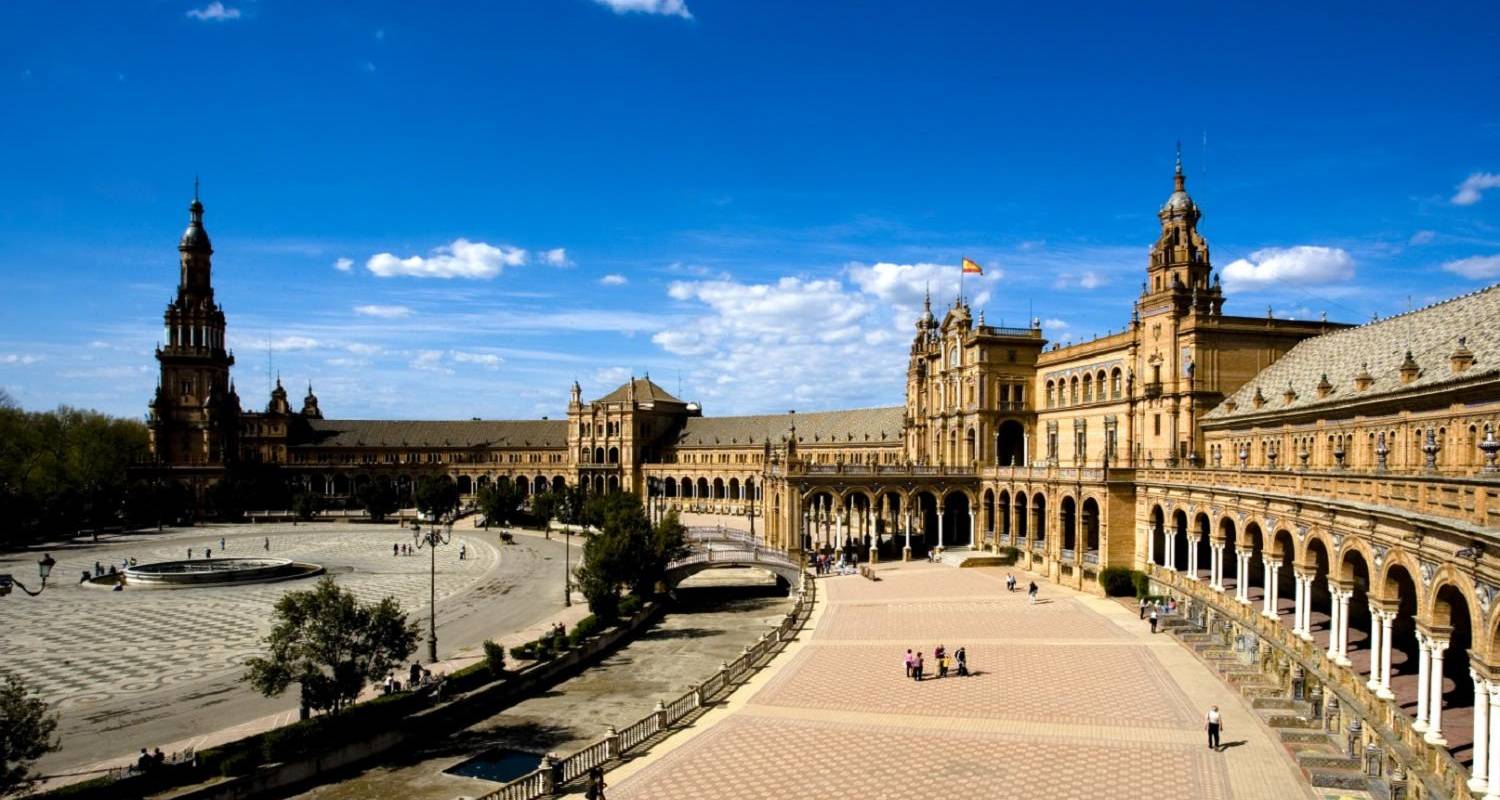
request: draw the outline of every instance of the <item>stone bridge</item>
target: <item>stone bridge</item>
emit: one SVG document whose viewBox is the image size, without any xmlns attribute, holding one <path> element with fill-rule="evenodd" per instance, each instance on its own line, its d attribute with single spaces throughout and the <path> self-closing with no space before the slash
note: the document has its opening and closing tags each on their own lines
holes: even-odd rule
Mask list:
<svg viewBox="0 0 1500 800">
<path fill-rule="evenodd" d="M 780 548 L 772 547 L 747 532 L 721 527 L 689 527 L 686 538 L 690 551 L 688 555 L 669 564 L 665 583 L 674 587 L 687 577 L 707 569 L 726 567 L 751 567 L 768 571 L 790 586 L 798 586 L 804 569 L 801 562 Z"/>
</svg>

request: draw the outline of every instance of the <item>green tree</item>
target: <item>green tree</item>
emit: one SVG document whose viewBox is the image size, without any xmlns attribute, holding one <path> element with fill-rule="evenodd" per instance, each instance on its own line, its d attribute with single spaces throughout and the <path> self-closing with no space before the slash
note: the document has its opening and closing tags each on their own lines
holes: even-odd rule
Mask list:
<svg viewBox="0 0 1500 800">
<path fill-rule="evenodd" d="M 591 500 L 591 514 L 601 521 L 598 532 L 590 536 L 585 544 L 582 563 L 575 573 L 581 591 L 589 602 L 591 611 L 602 619 L 612 620 L 618 615 L 619 589 L 626 586 L 634 594 L 645 597 L 654 593 L 656 584 L 664 578 L 669 564 L 687 553 L 684 528 L 675 514 L 670 514 L 653 528 L 637 496 L 630 493 L 617 493 Z"/>
<path fill-rule="evenodd" d="M 274 627 L 264 641 L 268 654 L 249 660 L 245 679 L 265 696 L 279 695 L 294 683 L 300 687 L 304 704 L 313 710 L 336 713 L 352 702 L 366 683 L 381 679 L 416 650 L 417 624 L 409 622 L 399 603 L 389 596 L 374 604 L 359 604 L 353 594 L 338 587 L 331 577 L 324 577 L 313 590 L 289 592 L 278 601 L 273 614 Z"/>
<path fill-rule="evenodd" d="M 50 714 L 46 702 L 38 696 L 16 674 L 0 669 L 0 796 L 28 784 L 31 776 L 31 765 L 42 756 L 59 748 L 56 738 L 57 717 Z"/>
<path fill-rule="evenodd" d="M 368 482 L 361 486 L 357 493 L 357 500 L 361 508 L 363 508 L 372 520 L 382 521 L 390 514 L 396 511 L 399 506 L 399 502 L 396 491 L 388 480 L 381 478 Z"/>
<path fill-rule="evenodd" d="M 513 524 L 519 520 L 521 498 L 518 491 L 508 480 L 481 488 L 476 496 L 476 507 L 485 520 L 486 529 L 490 524 L 505 525 Z"/>
<path fill-rule="evenodd" d="M 437 520 L 446 518 L 457 509 L 459 501 L 459 493 L 455 484 L 445 476 L 429 475 L 420 478 L 416 485 L 414 498 L 417 509 L 430 519 Z"/>
<path fill-rule="evenodd" d="M 557 518 L 559 507 L 562 500 L 557 494 L 550 492 L 544 492 L 531 496 L 531 512 L 541 527 L 546 528 L 550 527 L 550 523 Z"/>
<path fill-rule="evenodd" d="M 292 510 L 297 518 L 305 521 L 313 518 L 323 511 L 325 506 L 324 499 L 321 495 L 310 492 L 300 492 L 292 497 Z"/>
</svg>

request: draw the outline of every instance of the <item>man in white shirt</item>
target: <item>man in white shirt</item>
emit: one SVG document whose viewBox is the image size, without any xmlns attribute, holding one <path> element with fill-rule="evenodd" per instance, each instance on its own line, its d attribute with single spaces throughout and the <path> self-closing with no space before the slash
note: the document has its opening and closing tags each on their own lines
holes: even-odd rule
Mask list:
<svg viewBox="0 0 1500 800">
<path fill-rule="evenodd" d="M 1208 747 L 1216 751 L 1220 749 L 1220 735 L 1223 729 L 1221 717 L 1218 707 L 1216 705 L 1211 707 L 1205 718 L 1205 725 L 1208 736 Z"/>
</svg>

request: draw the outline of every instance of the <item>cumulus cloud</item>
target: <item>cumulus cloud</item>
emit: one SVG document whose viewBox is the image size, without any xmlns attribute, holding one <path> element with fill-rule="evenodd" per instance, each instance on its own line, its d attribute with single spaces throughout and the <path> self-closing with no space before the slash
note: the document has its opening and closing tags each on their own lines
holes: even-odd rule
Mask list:
<svg viewBox="0 0 1500 800">
<path fill-rule="evenodd" d="M 1436 233 L 1431 230 L 1419 230 L 1410 237 L 1409 244 L 1415 246 L 1428 244 L 1434 241 L 1436 237 Z"/>
<path fill-rule="evenodd" d="M 503 363 L 503 359 L 498 355 L 487 353 L 477 353 L 461 351 L 453 351 L 450 356 L 455 363 L 478 365 L 491 370 L 497 369 Z"/>
<path fill-rule="evenodd" d="M 596 0 L 599 4 L 607 6 L 618 14 L 622 14 L 634 12 L 680 17 L 686 19 L 692 18 L 684 0 Z"/>
<path fill-rule="evenodd" d="M 349 272 L 352 270 L 354 262 L 352 258 L 338 258 L 333 265 L 336 270 L 343 272 Z"/>
<path fill-rule="evenodd" d="M 614 366 L 596 370 L 592 379 L 598 384 L 601 389 L 608 390 L 622 384 L 631 377 L 631 372 L 626 367 Z"/>
<path fill-rule="evenodd" d="M 599 283 L 606 286 L 622 286 L 627 284 L 628 280 L 624 275 L 616 273 L 614 274 L 608 274 L 599 279 Z"/>
<path fill-rule="evenodd" d="M 354 306 L 353 312 L 358 315 L 379 318 L 399 318 L 409 316 L 413 313 L 411 308 L 401 305 L 384 305 L 369 304 Z"/>
<path fill-rule="evenodd" d="M 369 258 L 365 266 L 371 273 L 379 277 L 405 276 L 427 278 L 444 278 L 489 279 L 498 276 L 505 267 L 521 266 L 527 262 L 527 250 L 506 245 L 497 246 L 460 238 L 449 244 L 434 248 L 428 256 L 412 256 L 401 258 L 391 253 L 379 253 Z"/>
<path fill-rule="evenodd" d="M 44 357 L 30 354 L 10 353 L 0 355 L 0 364 L 27 366 L 37 363 L 45 359 Z"/>
<path fill-rule="evenodd" d="M 573 263 L 567 257 L 565 248 L 555 248 L 540 252 L 541 261 L 549 266 L 562 267 L 573 266 Z"/>
<path fill-rule="evenodd" d="M 242 15 L 240 9 L 226 6 L 218 0 L 214 0 L 202 9 L 191 9 L 185 13 L 190 18 L 196 19 L 200 21 L 217 22 L 222 22 L 240 19 Z"/>
<path fill-rule="evenodd" d="M 1500 254 L 1489 256 L 1476 256 L 1448 262 L 1441 266 L 1445 270 L 1472 279 L 1492 279 L 1500 276 Z"/>
<path fill-rule="evenodd" d="M 860 290 L 887 304 L 913 308 L 922 304 L 925 293 L 929 291 L 942 302 L 957 296 L 960 283 L 960 270 L 958 264 L 940 264 L 930 263 L 898 264 L 887 262 L 879 262 L 872 265 L 852 263 L 845 268 L 851 279 Z M 987 293 L 1003 276 L 1003 271 L 994 265 L 985 265 L 985 274 L 963 278 L 963 284 L 967 293 L 974 297 L 975 302 L 982 305 L 987 298 Z"/>
<path fill-rule="evenodd" d="M 1078 273 L 1063 272 L 1058 275 L 1054 282 L 1054 287 L 1060 289 L 1074 287 L 1089 290 L 1105 285 L 1108 281 L 1107 277 L 1099 272 L 1092 270 L 1086 270 Z"/>
<path fill-rule="evenodd" d="M 297 351 L 310 350 L 320 346 L 319 341 L 310 337 L 293 335 L 272 340 L 271 348 L 276 351 Z"/>
<path fill-rule="evenodd" d="M 417 352 L 409 365 L 414 369 L 448 374 L 452 374 L 453 370 L 442 363 L 444 353 L 440 350 L 423 350 Z"/>
<path fill-rule="evenodd" d="M 1458 187 L 1450 202 L 1455 205 L 1465 206 L 1472 205 L 1480 201 L 1484 190 L 1500 188 L 1500 174 L 1484 172 L 1476 172 L 1468 176 Z"/>
<path fill-rule="evenodd" d="M 1329 284 L 1349 280 L 1356 274 L 1354 260 L 1345 250 L 1338 248 L 1300 245 L 1286 248 L 1265 248 L 1252 252 L 1249 257 L 1235 260 L 1223 268 L 1222 273 L 1227 289 L 1254 289 L 1278 285 L 1311 286 Z"/>
</svg>

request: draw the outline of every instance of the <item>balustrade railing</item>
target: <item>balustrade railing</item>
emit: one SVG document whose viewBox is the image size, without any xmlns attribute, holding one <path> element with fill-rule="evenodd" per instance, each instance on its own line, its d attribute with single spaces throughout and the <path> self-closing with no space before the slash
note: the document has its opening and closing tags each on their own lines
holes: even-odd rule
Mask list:
<svg viewBox="0 0 1500 800">
<path fill-rule="evenodd" d="M 1083 555 L 1083 560 L 1084 564 L 1099 565 L 1099 552 L 1096 550 L 1088 550 Z"/>
<path fill-rule="evenodd" d="M 1061 559 L 1064 561 L 1075 561 L 1075 550 L 1071 548 L 1061 548 Z"/>
<path fill-rule="evenodd" d="M 568 756 L 554 760 L 549 757 L 538 769 L 482 796 L 479 800 L 533 800 L 558 793 L 560 785 L 584 776 L 594 767 L 605 766 L 647 743 L 653 738 L 698 710 L 718 696 L 738 688 L 758 667 L 762 666 L 806 623 L 815 599 L 816 584 L 803 573 L 802 584 L 791 612 L 773 629 L 764 634 L 738 657 L 727 663 L 701 684 L 669 702 L 659 703 L 653 711 L 630 725 L 599 740 Z"/>
</svg>

